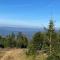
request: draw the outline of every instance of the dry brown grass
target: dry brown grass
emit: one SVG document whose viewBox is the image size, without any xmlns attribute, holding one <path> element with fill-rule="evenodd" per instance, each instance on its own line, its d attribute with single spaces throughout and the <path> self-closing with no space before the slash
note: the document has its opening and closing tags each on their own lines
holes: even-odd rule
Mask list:
<svg viewBox="0 0 60 60">
<path fill-rule="evenodd" d="M 12 49 L 8 51 L 7 51 L 1 59 L 2 60 L 21 60 L 19 59 L 23 60 L 21 59 L 25 60 L 25 55 L 23 49 Z"/>
<path fill-rule="evenodd" d="M 19 49 L 13 48 L 15 49 L 5 50 L 3 53 L 2 51 L 0 55 L 2 56 L 0 60 L 33 60 L 33 56 L 28 56 L 30 57 L 26 56 L 25 51 L 24 49 Z M 35 56 L 36 60 L 42 60 L 46 58 L 46 56 L 42 54 L 38 55 L 36 58 Z"/>
</svg>

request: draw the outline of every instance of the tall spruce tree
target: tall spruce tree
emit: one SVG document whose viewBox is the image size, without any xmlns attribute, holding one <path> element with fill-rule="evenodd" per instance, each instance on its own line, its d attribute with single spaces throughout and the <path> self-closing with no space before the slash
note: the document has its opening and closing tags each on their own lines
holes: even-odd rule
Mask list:
<svg viewBox="0 0 60 60">
<path fill-rule="evenodd" d="M 49 48 L 50 46 L 50 56 L 52 53 L 52 45 L 53 41 L 52 43 L 55 31 L 54 24 L 53 20 L 50 20 L 48 28 L 48 34 L 47 34 L 50 45 Z"/>
</svg>

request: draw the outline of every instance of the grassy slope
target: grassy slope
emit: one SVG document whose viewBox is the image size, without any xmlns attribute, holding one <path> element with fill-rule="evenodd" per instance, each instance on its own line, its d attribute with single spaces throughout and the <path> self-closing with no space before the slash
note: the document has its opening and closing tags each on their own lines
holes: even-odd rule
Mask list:
<svg viewBox="0 0 60 60">
<path fill-rule="evenodd" d="M 10 49 L 10 50 L 7 50 L 7 51 L 5 50 L 5 51 L 1 52 L 0 56 L 2 56 L 2 57 L 0 57 L 0 60 L 33 60 L 33 56 L 30 56 L 29 57 L 25 55 L 25 50 L 24 49 Z M 41 54 L 36 57 L 36 60 L 45 60 L 46 57 L 46 55 L 43 54 Z M 3 55 L 3 56 L 2 55 Z"/>
</svg>

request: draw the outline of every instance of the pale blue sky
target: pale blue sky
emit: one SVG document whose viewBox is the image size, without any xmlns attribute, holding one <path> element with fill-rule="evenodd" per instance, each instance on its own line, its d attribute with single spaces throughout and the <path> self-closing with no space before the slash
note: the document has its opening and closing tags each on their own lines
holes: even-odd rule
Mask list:
<svg viewBox="0 0 60 60">
<path fill-rule="evenodd" d="M 48 23 L 51 17 L 52 14 L 55 23 L 58 28 L 60 25 L 60 0 L 0 0 L 0 26 L 21 26 L 22 28 L 22 26 L 26 27 L 24 26 L 29 27 L 38 27 L 47 26 Z"/>
</svg>

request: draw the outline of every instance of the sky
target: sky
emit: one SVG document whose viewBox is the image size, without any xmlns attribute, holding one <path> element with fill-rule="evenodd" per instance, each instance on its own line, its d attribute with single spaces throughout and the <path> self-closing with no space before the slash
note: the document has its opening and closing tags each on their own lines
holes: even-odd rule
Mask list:
<svg viewBox="0 0 60 60">
<path fill-rule="evenodd" d="M 10 26 L 25 27 L 40 27 L 47 26 L 49 22 L 49 21 L 51 18 L 51 16 L 53 20 L 56 26 L 56 27 L 60 27 L 60 23 L 59 25 L 60 21 L 60 0 L 0 0 L 0 26 Z"/>
</svg>

